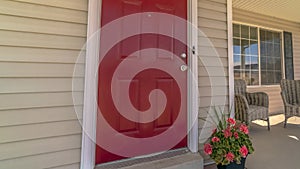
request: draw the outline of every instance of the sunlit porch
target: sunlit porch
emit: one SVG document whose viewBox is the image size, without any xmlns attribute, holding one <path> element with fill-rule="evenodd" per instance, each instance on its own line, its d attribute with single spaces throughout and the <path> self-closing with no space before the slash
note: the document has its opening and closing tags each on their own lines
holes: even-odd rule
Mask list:
<svg viewBox="0 0 300 169">
<path fill-rule="evenodd" d="M 233 53 L 231 57 L 233 57 L 234 67 L 233 65 L 235 79 L 242 79 L 246 80 L 248 92 L 266 92 L 269 96 L 269 114 L 280 114 L 284 111 L 282 99 L 280 95 L 280 83 L 281 79 L 300 79 L 300 15 L 298 7 L 300 6 L 300 1 L 292 0 L 291 1 L 285 0 L 280 1 L 276 0 L 263 1 L 259 0 L 233 0 L 232 20 L 233 22 Z M 289 39 L 285 37 L 289 34 Z"/>
<path fill-rule="evenodd" d="M 281 79 L 300 79 L 300 13 L 299 11 L 300 1 L 294 0 L 233 0 L 232 4 L 233 48 L 232 56 L 233 60 L 234 79 L 242 79 L 247 82 L 247 92 L 264 92 L 268 94 L 269 98 L 269 114 L 271 126 L 271 131 L 266 130 L 267 122 L 259 120 L 253 121 L 250 126 L 250 132 L 255 150 L 254 154 L 249 155 L 245 166 L 249 169 L 296 169 L 300 168 L 300 163 L 299 159 L 300 153 L 300 117 L 292 117 L 288 119 L 288 125 L 284 129 L 284 108 L 282 99 L 280 93 L 281 92 L 280 83 Z M 204 169 L 215 169 L 216 165 L 208 165 Z M 288 41 L 285 36 L 286 32 L 293 37 Z"/>
</svg>

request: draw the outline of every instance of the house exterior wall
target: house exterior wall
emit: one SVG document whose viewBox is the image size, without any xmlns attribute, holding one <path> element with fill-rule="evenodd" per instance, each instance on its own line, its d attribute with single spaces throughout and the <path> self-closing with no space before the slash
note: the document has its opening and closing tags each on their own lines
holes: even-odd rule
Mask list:
<svg viewBox="0 0 300 169">
<path fill-rule="evenodd" d="M 0 168 L 21 168 L 25 169 L 40 168 L 50 168 L 54 169 L 65 168 L 80 168 L 81 127 L 74 109 L 74 104 L 80 110 L 82 106 L 82 100 L 73 103 L 72 94 L 72 79 L 75 63 L 79 62 L 78 66 L 80 70 L 76 78 L 81 85 L 76 86 L 74 94 L 79 98 L 83 98 L 84 59 L 76 60 L 86 40 L 88 0 L 56 0 L 52 1 L 38 0 L 9 0 L 0 2 L 0 86 L 0 144 Z M 228 107 L 228 92 L 229 88 L 228 75 L 227 0 L 198 0 L 198 27 L 207 37 L 199 36 L 199 102 L 200 117 L 205 117 L 207 109 L 211 106 L 213 100 L 213 105 L 224 105 L 223 98 Z M 205 64 L 201 60 L 216 58 L 221 61 L 222 65 L 213 63 Z M 224 72 L 216 72 L 210 75 L 207 69 L 221 68 Z M 203 130 L 203 121 L 199 121 L 199 132 Z M 212 42 L 213 47 L 207 46 L 206 37 Z M 225 84 L 223 83 L 224 79 L 223 73 L 225 73 Z M 79 112 L 79 119 L 82 117 Z"/>
<path fill-rule="evenodd" d="M 74 94 L 77 98 L 77 102 L 73 103 L 72 94 L 72 79 L 74 66 L 77 61 L 77 57 L 86 40 L 87 20 L 87 0 L 56 0 L 52 1 L 38 0 L 17 0 L 13 1 L 0 1 L 0 100 L 0 169 L 6 169 L 61 168 L 70 168 L 74 169 L 79 168 L 81 145 L 81 127 L 74 109 L 74 103 L 80 111 L 82 107 L 84 64 L 84 59 L 78 60 L 78 65 L 79 71 L 76 78 L 77 83 Z M 81 116 L 79 111 L 79 119 Z"/>
<path fill-rule="evenodd" d="M 300 79 L 300 24 L 285 20 L 276 18 L 269 16 L 263 15 L 234 8 L 233 11 L 233 21 L 241 22 L 271 28 L 277 29 L 285 31 L 292 32 L 293 36 L 294 63 L 295 80 L 296 79 Z M 270 106 L 269 111 L 271 114 L 278 113 L 283 113 L 284 110 L 282 101 L 280 93 L 280 85 L 275 85 L 277 86 L 259 87 L 248 88 L 249 92 L 255 92 L 262 91 L 268 93 Z"/>
<path fill-rule="evenodd" d="M 199 36 L 198 44 L 199 62 L 198 61 L 199 71 L 199 117 L 204 119 L 207 115 L 207 112 L 211 106 L 224 106 L 228 108 L 229 102 L 228 103 L 229 93 L 229 71 L 228 67 L 229 63 L 228 56 L 228 43 L 227 4 L 227 0 L 198 0 L 198 27 L 204 34 Z M 210 136 L 206 134 L 202 135 L 201 133 L 205 130 L 204 121 L 199 118 L 199 146 L 200 152 L 203 152 L 203 142 Z M 212 46 L 207 44 L 208 39 L 212 44 Z M 207 160 L 209 158 L 202 153 L 201 153 Z"/>
</svg>

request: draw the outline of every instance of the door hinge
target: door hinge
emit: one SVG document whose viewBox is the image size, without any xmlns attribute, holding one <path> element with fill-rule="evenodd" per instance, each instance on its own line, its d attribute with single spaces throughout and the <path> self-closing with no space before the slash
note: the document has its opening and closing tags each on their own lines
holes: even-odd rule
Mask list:
<svg viewBox="0 0 300 169">
<path fill-rule="evenodd" d="M 192 48 L 192 52 L 194 56 L 196 53 L 196 49 L 194 45 Z"/>
</svg>

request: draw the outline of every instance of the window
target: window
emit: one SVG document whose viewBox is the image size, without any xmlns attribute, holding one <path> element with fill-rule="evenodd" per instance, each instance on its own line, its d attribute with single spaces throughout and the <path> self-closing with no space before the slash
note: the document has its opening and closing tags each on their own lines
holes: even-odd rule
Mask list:
<svg viewBox="0 0 300 169">
<path fill-rule="evenodd" d="M 265 85 L 275 85 L 279 84 L 282 77 L 282 55 L 281 32 L 274 31 L 253 26 L 244 25 L 238 24 L 233 24 L 233 35 L 234 67 L 234 73 L 235 79 L 244 79 L 248 85 L 252 86 Z"/>
</svg>

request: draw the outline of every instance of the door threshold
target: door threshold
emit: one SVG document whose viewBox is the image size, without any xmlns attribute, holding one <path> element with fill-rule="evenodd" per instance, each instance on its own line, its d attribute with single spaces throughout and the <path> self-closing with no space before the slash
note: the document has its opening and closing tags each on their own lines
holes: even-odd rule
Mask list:
<svg viewBox="0 0 300 169">
<path fill-rule="evenodd" d="M 166 159 L 182 155 L 190 153 L 190 151 L 186 148 L 180 148 L 182 149 L 171 150 L 164 152 L 147 155 L 131 158 L 126 159 L 112 162 L 96 165 L 95 169 L 117 169 L 121 168 L 128 167 L 135 165 L 144 163 L 149 162 Z"/>
</svg>

